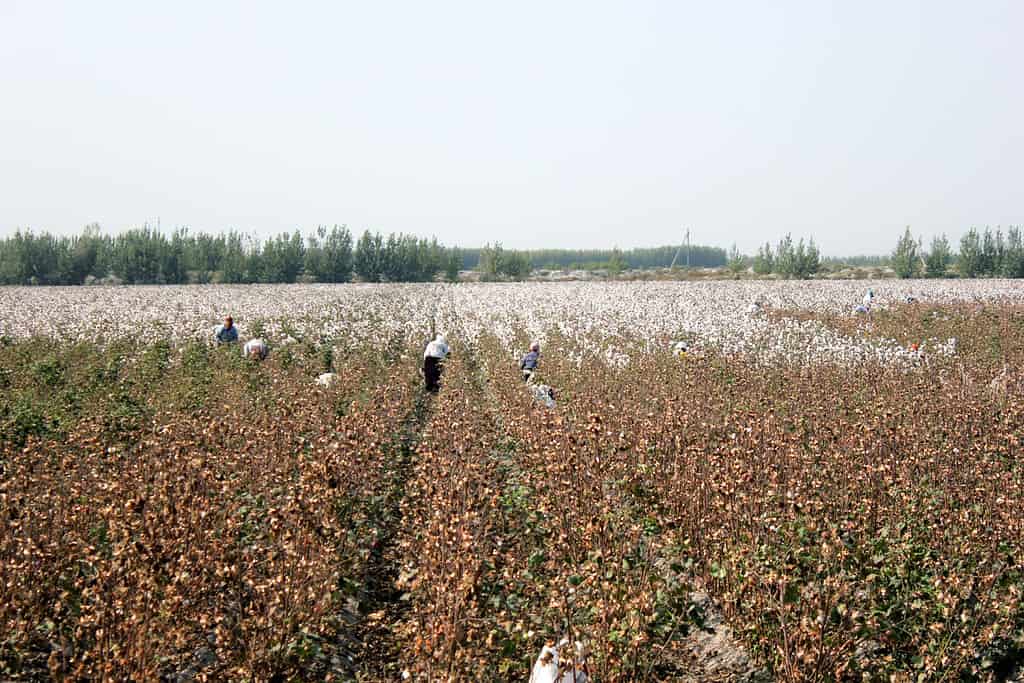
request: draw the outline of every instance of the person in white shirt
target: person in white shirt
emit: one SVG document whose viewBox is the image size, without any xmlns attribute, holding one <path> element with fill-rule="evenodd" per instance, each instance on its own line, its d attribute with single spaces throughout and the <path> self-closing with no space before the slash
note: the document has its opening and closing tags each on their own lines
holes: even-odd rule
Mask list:
<svg viewBox="0 0 1024 683">
<path fill-rule="evenodd" d="M 529 387 L 534 398 L 534 400 L 548 408 L 555 408 L 556 406 L 553 388 L 545 384 L 531 385 Z"/>
<path fill-rule="evenodd" d="M 444 361 L 450 353 L 450 349 L 443 335 L 438 334 L 435 339 L 427 344 L 424 353 L 423 371 L 426 391 L 437 394 L 440 386 L 440 380 Z"/>
<path fill-rule="evenodd" d="M 265 342 L 260 338 L 255 338 L 247 341 L 243 348 L 243 357 L 262 362 L 267 357 L 269 350 Z"/>
</svg>

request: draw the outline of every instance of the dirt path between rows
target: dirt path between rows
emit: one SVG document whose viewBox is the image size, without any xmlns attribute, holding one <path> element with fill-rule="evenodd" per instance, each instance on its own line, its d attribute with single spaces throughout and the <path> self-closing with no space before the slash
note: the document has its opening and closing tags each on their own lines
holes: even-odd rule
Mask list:
<svg viewBox="0 0 1024 683">
<path fill-rule="evenodd" d="M 415 465 L 420 437 L 431 411 L 433 396 L 422 392 L 416 397 L 414 408 L 395 440 L 395 451 L 391 466 L 388 485 L 383 495 L 377 518 L 377 537 L 366 566 L 362 590 L 357 604 L 353 604 L 345 618 L 352 626 L 355 636 L 346 645 L 351 654 L 346 673 L 361 681 L 400 680 L 401 649 L 392 630 L 393 625 L 400 622 L 407 607 L 402 598 L 404 593 L 397 587 L 401 566 L 397 544 L 404 527 L 402 507 L 406 485 Z"/>
</svg>

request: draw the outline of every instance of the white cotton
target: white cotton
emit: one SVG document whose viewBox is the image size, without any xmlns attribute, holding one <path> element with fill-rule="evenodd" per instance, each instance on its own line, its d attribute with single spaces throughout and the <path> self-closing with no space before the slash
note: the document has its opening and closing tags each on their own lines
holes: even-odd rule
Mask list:
<svg viewBox="0 0 1024 683">
<path fill-rule="evenodd" d="M 784 364 L 807 366 L 821 363 L 847 367 L 874 360 L 900 367 L 912 364 L 904 343 L 872 334 L 868 315 L 853 320 L 855 329 L 848 334 L 814 320 L 799 320 L 785 314 L 806 309 L 825 315 L 849 315 L 871 287 L 871 314 L 910 296 L 938 307 L 960 303 L 1024 306 L 1024 282 L 997 279 L 902 282 L 898 280 L 805 282 L 766 281 L 513 283 L 500 285 L 462 283 L 458 285 L 420 284 L 279 285 L 166 287 L 0 287 L 0 335 L 18 339 L 33 335 L 73 340 L 106 340 L 133 335 L 146 342 L 167 339 L 177 344 L 211 340 L 210 322 L 229 309 L 239 320 L 260 321 L 260 337 L 271 347 L 293 344 L 330 345 L 339 359 L 349 350 L 382 340 L 395 340 L 419 351 L 422 331 L 438 324 L 475 354 L 492 337 L 509 354 L 529 340 L 538 340 L 549 359 L 581 372 L 596 365 L 625 369 L 647 354 L 671 347 L 670 339 L 689 341 L 688 355 L 698 348 L 707 357 L 726 353 L 757 365 Z M 954 339 L 921 339 L 930 359 L 956 356 L 960 347 Z M 747 314 L 752 301 L 781 314 L 773 317 Z M 948 318 L 939 310 L 936 320 Z"/>
<path fill-rule="evenodd" d="M 330 387 L 334 385 L 338 380 L 338 376 L 334 373 L 323 373 L 317 377 L 316 384 L 323 387 Z"/>
</svg>

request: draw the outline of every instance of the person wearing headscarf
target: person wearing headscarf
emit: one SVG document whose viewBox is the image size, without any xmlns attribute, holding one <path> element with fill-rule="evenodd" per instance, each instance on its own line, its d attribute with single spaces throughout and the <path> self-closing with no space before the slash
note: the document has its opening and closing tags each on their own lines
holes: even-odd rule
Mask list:
<svg viewBox="0 0 1024 683">
<path fill-rule="evenodd" d="M 533 341 L 530 346 L 528 353 L 524 355 L 520 362 L 520 369 L 522 373 L 524 381 L 529 383 L 532 379 L 534 374 L 537 370 L 539 364 L 540 348 L 539 342 Z"/>
<path fill-rule="evenodd" d="M 424 352 L 423 371 L 426 392 L 437 393 L 440 387 L 440 381 L 444 361 L 451 351 L 443 335 L 438 334 L 435 339 L 427 344 Z"/>
<path fill-rule="evenodd" d="M 258 361 L 266 360 L 269 350 L 265 342 L 260 338 L 255 338 L 247 341 L 243 348 L 243 357 Z"/>
</svg>

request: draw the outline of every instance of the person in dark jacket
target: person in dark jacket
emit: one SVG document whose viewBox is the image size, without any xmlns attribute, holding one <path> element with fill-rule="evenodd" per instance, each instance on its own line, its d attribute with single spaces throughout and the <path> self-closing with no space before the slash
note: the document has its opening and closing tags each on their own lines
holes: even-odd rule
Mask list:
<svg viewBox="0 0 1024 683">
<path fill-rule="evenodd" d="M 424 354 L 423 372 L 426 392 L 437 393 L 440 387 L 440 380 L 444 362 L 450 352 L 450 348 L 447 344 L 443 335 L 438 334 L 435 339 L 427 344 Z"/>
<path fill-rule="evenodd" d="M 520 362 L 520 368 L 524 379 L 528 384 L 532 379 L 534 374 L 537 370 L 539 362 L 540 350 L 540 345 L 536 341 L 530 344 L 529 352 L 523 356 Z"/>
</svg>

